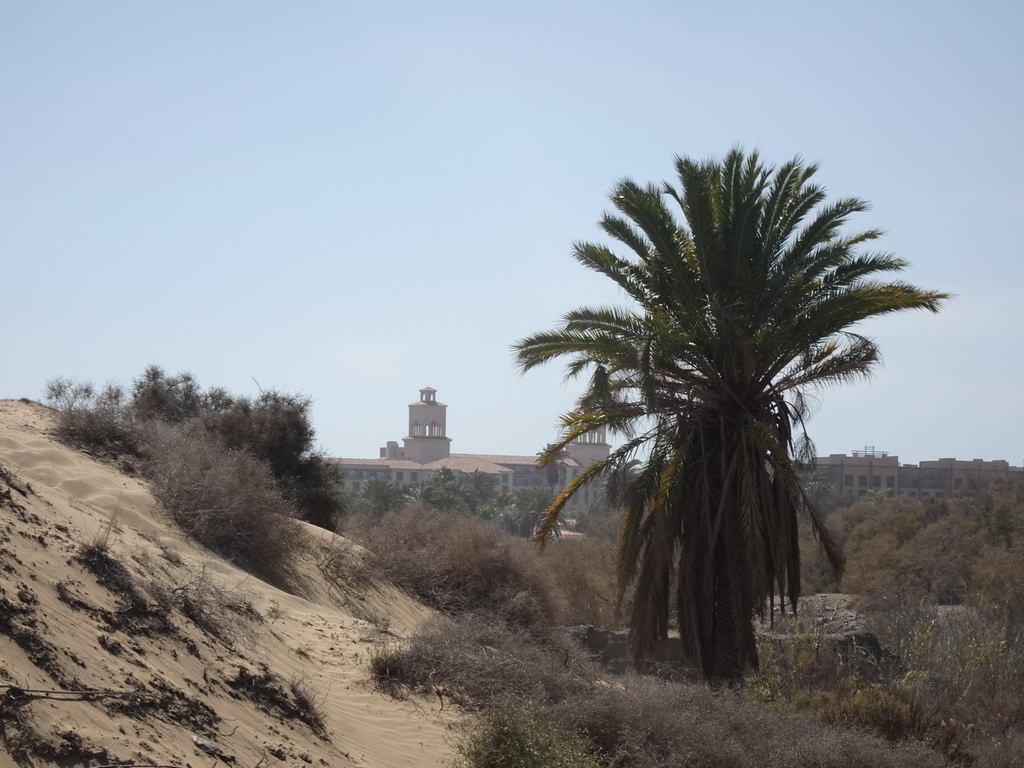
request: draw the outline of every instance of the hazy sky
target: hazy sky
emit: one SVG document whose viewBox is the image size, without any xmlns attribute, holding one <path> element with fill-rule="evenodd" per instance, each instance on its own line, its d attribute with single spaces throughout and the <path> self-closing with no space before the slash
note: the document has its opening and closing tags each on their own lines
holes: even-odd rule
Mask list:
<svg viewBox="0 0 1024 768">
<path fill-rule="evenodd" d="M 271 387 L 309 394 L 322 447 L 333 456 L 374 456 L 385 441 L 406 436 L 406 405 L 431 385 L 446 404 L 453 451 L 532 454 L 554 438 L 557 416 L 571 407 L 580 389 L 555 368 L 518 375 L 508 347 L 578 305 L 623 303 L 617 291 L 569 257 L 573 240 L 601 238 L 595 224 L 616 178 L 659 182 L 671 175 L 673 155 L 719 156 L 739 144 L 778 164 L 798 155 L 822 165 L 818 177 L 834 196 L 860 196 L 874 204 L 851 228 L 883 227 L 882 247 L 910 260 L 909 281 L 957 295 L 944 312 L 883 319 L 862 329 L 880 341 L 886 363 L 872 381 L 824 392 L 809 431 L 823 455 L 873 445 L 910 461 L 949 456 L 1024 461 L 1021 213 L 1024 208 L 1024 8 L 1011 2 L 732 2 L 344 2 L 0 2 L 0 310 L 5 321 L 0 396 L 41 398 L 46 380 L 56 376 L 128 382 L 151 362 L 245 394 Z"/>
</svg>

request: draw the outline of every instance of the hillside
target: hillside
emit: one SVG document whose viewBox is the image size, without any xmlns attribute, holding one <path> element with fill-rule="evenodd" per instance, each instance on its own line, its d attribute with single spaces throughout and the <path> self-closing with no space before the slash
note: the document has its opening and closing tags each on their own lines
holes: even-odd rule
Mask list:
<svg viewBox="0 0 1024 768">
<path fill-rule="evenodd" d="M 0 402 L 0 766 L 209 766 L 223 763 L 246 768 L 281 766 L 442 766 L 449 760 L 448 734 L 458 715 L 435 700 L 393 701 L 373 690 L 366 667 L 376 647 L 410 632 L 428 612 L 395 590 L 335 592 L 322 579 L 316 563 L 336 537 L 320 529 L 305 527 L 308 544 L 286 591 L 259 581 L 183 538 L 165 518 L 143 482 L 49 437 L 52 412 L 28 401 Z M 216 743 L 216 754 L 204 752 L 193 737 Z"/>
</svg>

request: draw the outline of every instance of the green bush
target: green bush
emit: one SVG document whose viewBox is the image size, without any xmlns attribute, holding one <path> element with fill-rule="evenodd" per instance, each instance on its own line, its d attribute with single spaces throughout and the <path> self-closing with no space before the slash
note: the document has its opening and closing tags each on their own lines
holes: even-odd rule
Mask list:
<svg viewBox="0 0 1024 768">
<path fill-rule="evenodd" d="M 590 743 L 578 734 L 551 720 L 525 703 L 507 703 L 487 713 L 479 724 L 472 728 L 457 745 L 457 750 L 462 759 L 460 766 L 466 768 L 599 768 L 602 764 L 590 751 Z"/>
</svg>

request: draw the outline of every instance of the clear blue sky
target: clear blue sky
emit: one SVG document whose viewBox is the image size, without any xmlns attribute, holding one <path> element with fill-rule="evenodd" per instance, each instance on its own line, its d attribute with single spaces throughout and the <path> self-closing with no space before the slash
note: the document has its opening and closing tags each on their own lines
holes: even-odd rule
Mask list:
<svg viewBox="0 0 1024 768">
<path fill-rule="evenodd" d="M 620 303 L 618 293 L 570 259 L 571 241 L 600 238 L 595 225 L 616 178 L 658 182 L 670 176 L 673 155 L 719 156 L 738 143 L 777 164 L 797 155 L 821 164 L 819 178 L 835 196 L 858 195 L 874 203 L 853 228 L 883 227 L 882 246 L 911 261 L 910 281 L 957 295 L 942 314 L 885 319 L 863 329 L 880 342 L 886 362 L 873 381 L 824 392 L 809 431 L 822 454 L 874 445 L 910 461 L 940 457 L 1024 459 L 1021 213 L 1024 209 L 1024 11 L 1018 3 L 907 2 L 899 3 L 477 2 L 19 2 L 0 0 L 0 284 L 4 330 L 0 397 L 39 397 L 52 376 L 128 382 L 150 362 L 247 394 L 259 385 L 309 394 L 322 447 L 333 456 L 375 456 L 380 444 L 405 436 L 407 404 L 428 384 L 449 407 L 448 431 L 457 452 L 534 453 L 555 436 L 555 422 L 579 393 L 555 368 L 519 376 L 508 347 L 578 305 Z"/>
</svg>

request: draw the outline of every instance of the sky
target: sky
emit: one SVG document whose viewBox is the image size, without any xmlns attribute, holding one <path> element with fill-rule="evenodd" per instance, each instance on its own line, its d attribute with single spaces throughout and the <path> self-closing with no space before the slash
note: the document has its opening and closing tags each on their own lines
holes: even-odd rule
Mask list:
<svg viewBox="0 0 1024 768">
<path fill-rule="evenodd" d="M 873 446 L 907 462 L 946 457 L 1000 459 L 1024 466 L 1021 213 L 1024 208 L 1024 5 L 1009 2 L 697 3 L 661 0 L 515 3 L 181 0 L 171 3 L 0 0 L 0 312 L 5 322 L 0 397 L 40 399 L 53 377 L 128 384 L 150 363 L 244 395 L 271 388 L 307 395 L 322 450 L 332 456 L 375 457 L 384 443 L 407 435 L 407 406 L 428 385 L 448 407 L 448 432 L 455 453 L 534 454 L 555 438 L 557 421 L 583 390 L 555 365 L 520 375 L 509 347 L 580 305 L 625 305 L 615 287 L 570 258 L 574 241 L 606 242 L 596 225 L 617 179 L 671 180 L 674 156 L 719 157 L 739 145 L 778 165 L 796 156 L 821 165 L 817 177 L 833 197 L 858 196 L 873 206 L 850 222 L 850 232 L 878 226 L 887 232 L 877 245 L 911 262 L 904 278 L 924 288 L 956 294 L 942 312 L 887 317 L 857 328 L 879 342 L 885 362 L 871 380 L 822 391 L 808 429 L 820 456 Z"/>
</svg>

